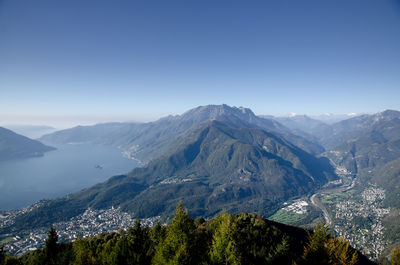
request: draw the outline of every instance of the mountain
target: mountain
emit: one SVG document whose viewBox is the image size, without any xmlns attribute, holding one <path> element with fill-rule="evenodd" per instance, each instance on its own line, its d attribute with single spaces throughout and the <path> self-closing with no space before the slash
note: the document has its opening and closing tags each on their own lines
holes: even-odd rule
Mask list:
<svg viewBox="0 0 400 265">
<path fill-rule="evenodd" d="M 326 137 L 324 142 L 328 151 L 324 155 L 329 158 L 337 165 L 346 168 L 351 173 L 357 177 L 357 184 L 356 188 L 360 191 L 367 189 L 372 190 L 376 188 L 383 189 L 383 205 L 390 210 L 389 214 L 383 215 L 383 233 L 388 250 L 400 242 L 400 196 L 400 111 L 387 110 L 385 111 L 371 115 L 364 115 L 346 120 L 340 122 L 332 125 L 332 130 L 333 134 L 330 138 Z M 353 198 L 357 198 L 357 193 L 355 193 Z"/>
<path fill-rule="evenodd" d="M 41 206 L 17 219 L 14 228 L 23 228 L 28 221 L 32 226 L 41 226 L 59 220 L 66 220 L 85 211 L 88 207 L 99 208 L 118 207 L 133 214 L 134 217 L 170 216 L 178 201 L 182 201 L 194 216 L 212 216 L 224 209 L 231 212 L 249 211 L 269 215 L 283 202 L 290 198 L 307 194 L 331 180 L 337 178 L 327 160 L 323 158 L 317 158 L 294 145 L 280 136 L 267 132 L 256 127 L 250 128 L 242 126 L 243 120 L 229 116 L 221 116 L 224 122 L 214 120 L 197 126 L 180 137 L 166 154 L 150 162 L 146 166 L 132 170 L 129 174 L 112 177 L 107 181 L 63 198 L 46 202 Z"/>
<path fill-rule="evenodd" d="M 35 125 L 5 125 L 4 127 L 13 131 L 17 133 L 32 139 L 36 139 L 46 134 L 52 133 L 58 130 L 54 128 L 49 126 Z"/>
<path fill-rule="evenodd" d="M 318 137 L 314 137 L 321 131 L 329 133 L 330 131 L 330 126 L 327 124 L 319 120 L 311 118 L 306 115 L 293 115 L 295 116 L 283 117 L 272 117 L 277 121 L 298 134 L 308 138 L 313 141 L 318 142 Z"/>
<path fill-rule="evenodd" d="M 278 133 L 297 146 L 311 153 L 317 154 L 324 151 L 323 147 L 310 140 L 298 135 L 294 134 L 287 128 L 274 120 L 261 118 L 255 115 L 250 109 L 244 108 L 231 107 L 226 105 L 209 105 L 195 108 L 186 112 L 182 115 L 170 116 L 160 119 L 154 122 L 144 123 L 112 123 L 100 124 L 93 126 L 80 126 L 73 128 L 56 132 L 42 137 L 41 140 L 47 143 L 85 143 L 104 144 L 118 147 L 126 151 L 129 155 L 142 161 L 147 162 L 163 153 L 167 151 L 180 135 L 193 128 L 205 122 L 213 120 L 224 120 L 228 117 L 237 121 L 246 123 L 248 127 L 257 127 L 267 131 Z"/>
<path fill-rule="evenodd" d="M 314 115 L 310 115 L 310 118 L 321 121 L 329 125 L 339 122 L 343 120 L 346 120 L 361 115 L 356 113 L 342 114 L 338 114 L 326 113 L 328 114 Z"/>
<path fill-rule="evenodd" d="M 45 145 L 38 141 L 30 139 L 24 136 L 17 134 L 12 131 L 2 127 L 0 127 L 0 161 L 5 160 L 25 158 L 31 157 L 42 156 L 44 152 L 55 150 L 55 148 Z"/>
<path fill-rule="evenodd" d="M 354 173 L 364 170 L 369 170 L 383 165 L 400 157 L 400 111 L 387 110 L 373 115 L 364 115 L 343 121 L 332 125 L 332 131 L 333 135 L 325 138 L 321 141 L 329 151 L 325 154 L 338 164 L 343 165 Z"/>
</svg>

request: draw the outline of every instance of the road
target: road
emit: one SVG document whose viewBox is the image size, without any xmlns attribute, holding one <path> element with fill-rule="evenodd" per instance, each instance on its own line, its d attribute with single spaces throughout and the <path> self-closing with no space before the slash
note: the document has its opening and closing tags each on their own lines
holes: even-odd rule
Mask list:
<svg viewBox="0 0 400 265">
<path fill-rule="evenodd" d="M 327 225 L 329 226 L 332 225 L 332 220 L 327 210 L 319 200 L 318 201 L 317 195 L 321 195 L 323 194 L 325 195 L 342 191 L 346 191 L 352 189 L 355 185 L 356 181 L 355 177 L 350 185 L 344 185 L 332 188 L 324 189 L 318 191 L 311 196 L 310 199 L 311 202 L 314 206 L 322 211 Z"/>
</svg>

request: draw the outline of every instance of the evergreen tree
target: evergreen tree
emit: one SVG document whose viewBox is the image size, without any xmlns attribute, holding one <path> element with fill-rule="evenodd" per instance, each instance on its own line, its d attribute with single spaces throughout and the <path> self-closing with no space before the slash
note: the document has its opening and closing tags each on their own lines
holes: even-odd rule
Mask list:
<svg viewBox="0 0 400 265">
<path fill-rule="evenodd" d="M 158 222 L 152 229 L 150 233 L 150 237 L 153 244 L 155 246 L 159 245 L 164 239 L 166 234 L 166 230 L 165 227 L 161 226 L 162 225 Z"/>
<path fill-rule="evenodd" d="M 47 264 L 58 264 L 57 262 L 58 248 L 58 236 L 56 230 L 52 226 L 48 232 L 48 236 L 45 244 L 44 253 L 44 263 Z"/>
<path fill-rule="evenodd" d="M 309 242 L 304 251 L 304 253 L 300 264 L 318 264 L 341 265 L 355 265 L 358 261 L 358 255 L 356 251 L 351 248 L 349 244 L 343 238 L 337 239 L 331 237 L 331 233 L 327 231 L 325 225 L 317 225 L 315 228 L 313 233 L 309 235 Z"/>
<path fill-rule="evenodd" d="M 289 241 L 287 237 L 283 237 L 282 241 L 273 249 L 269 252 L 266 258 L 266 264 L 284 264 L 287 259 L 288 259 L 289 249 Z"/>
<path fill-rule="evenodd" d="M 392 251 L 391 264 L 394 265 L 400 265 L 400 246 L 398 246 Z"/>
<path fill-rule="evenodd" d="M 233 232 L 232 228 L 233 224 L 232 216 L 226 213 L 222 213 L 217 219 L 218 225 L 213 237 L 212 242 L 210 253 L 210 259 L 212 264 L 233 264 L 231 265 L 239 264 L 239 261 L 235 252 L 235 244 L 232 238 L 232 234 Z"/>
<path fill-rule="evenodd" d="M 330 233 L 326 229 L 325 225 L 317 225 L 314 230 L 314 232 L 309 234 L 309 241 L 305 249 L 303 256 L 303 264 L 311 264 L 309 265 L 316 264 L 314 265 L 323 264 L 328 264 L 329 257 L 327 252 L 325 248 L 325 244 L 330 236 Z"/>
<path fill-rule="evenodd" d="M 5 261 L 5 252 L 3 246 L 0 246 L 0 265 L 3 265 Z"/>
<path fill-rule="evenodd" d="M 99 259 L 101 259 L 102 263 L 106 265 L 110 265 L 113 264 L 113 257 L 112 257 L 114 249 L 115 246 L 118 241 L 118 240 L 115 235 L 115 237 L 111 238 L 105 238 L 105 243 L 102 245 L 101 250 L 101 252 L 99 248 Z"/>
<path fill-rule="evenodd" d="M 73 252 L 75 257 L 74 260 L 73 264 L 76 265 L 86 265 L 93 264 L 89 252 L 89 245 L 88 241 L 79 237 L 78 238 L 73 244 Z"/>
<path fill-rule="evenodd" d="M 127 261 L 131 261 L 131 257 L 130 252 L 131 254 L 131 250 L 129 247 L 129 243 L 128 239 L 126 235 L 122 235 L 118 240 L 113 249 L 111 253 L 111 256 L 112 264 L 116 265 L 135 264 Z"/>
<path fill-rule="evenodd" d="M 4 264 L 7 265 L 22 265 L 22 263 L 16 258 L 11 256 L 7 256 L 5 259 Z"/>
<path fill-rule="evenodd" d="M 197 253 L 196 246 L 195 229 L 194 220 L 188 216 L 188 211 L 183 209 L 182 203 L 180 202 L 176 210 L 174 218 L 171 225 L 167 228 L 166 237 L 157 247 L 153 262 L 156 264 L 178 264 L 182 265 L 189 264 L 201 264 L 201 260 L 205 257 L 200 257 L 192 253 Z"/>
<path fill-rule="evenodd" d="M 329 238 L 329 240 L 325 243 L 325 247 L 329 256 L 329 262 L 330 264 L 345 265 L 353 265 L 357 263 L 358 261 L 358 256 L 357 252 L 352 249 L 351 248 L 350 244 L 347 242 L 342 238 L 337 239 L 333 238 Z"/>
<path fill-rule="evenodd" d="M 131 256 L 131 264 L 141 264 L 143 265 L 150 264 L 154 253 L 154 247 L 150 237 L 149 229 L 146 227 L 141 227 L 140 220 L 136 220 L 134 227 L 129 229 L 128 233 L 128 237 L 130 244 L 130 248 L 132 252 L 130 256 Z"/>
</svg>

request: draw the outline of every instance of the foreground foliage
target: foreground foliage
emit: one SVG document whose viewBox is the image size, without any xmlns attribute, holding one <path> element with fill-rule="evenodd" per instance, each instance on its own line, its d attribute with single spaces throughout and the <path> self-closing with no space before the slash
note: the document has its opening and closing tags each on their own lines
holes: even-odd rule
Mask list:
<svg viewBox="0 0 400 265">
<path fill-rule="evenodd" d="M 85 239 L 80 238 L 72 243 L 58 243 L 56 231 L 51 227 L 44 249 L 39 250 L 28 253 L 19 258 L 0 256 L 1 264 L 57 264 L 61 265 L 78 264 L 176 264 L 297 264 L 333 264 L 338 265 L 369 264 L 369 260 L 359 259 L 357 251 L 351 248 L 344 240 L 332 238 L 323 226 L 317 226 L 314 232 L 310 233 L 302 229 L 281 224 L 267 220 L 255 214 L 231 214 L 223 213 L 209 221 L 191 218 L 180 203 L 170 226 L 162 226 L 158 224 L 152 228 L 141 226 L 139 221 L 126 232 L 122 231 L 93 237 Z"/>
</svg>

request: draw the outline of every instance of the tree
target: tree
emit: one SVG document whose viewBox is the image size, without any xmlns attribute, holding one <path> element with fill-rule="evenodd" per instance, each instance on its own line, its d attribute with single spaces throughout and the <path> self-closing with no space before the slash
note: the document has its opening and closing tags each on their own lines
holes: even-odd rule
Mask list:
<svg viewBox="0 0 400 265">
<path fill-rule="evenodd" d="M 352 249 L 349 243 L 347 242 L 342 238 L 337 239 L 333 238 L 329 238 L 329 239 L 325 244 L 330 260 L 330 264 L 347 265 L 353 265 L 357 263 L 358 261 L 358 255 L 356 251 Z"/>
<path fill-rule="evenodd" d="M 22 263 L 16 258 L 11 256 L 7 256 L 5 259 L 5 260 L 4 264 L 7 265 L 22 265 Z"/>
<path fill-rule="evenodd" d="M 324 224 L 316 226 L 313 233 L 309 235 L 309 242 L 306 247 L 303 255 L 300 264 L 318 264 L 341 265 L 355 265 L 358 261 L 358 255 L 356 251 L 350 247 L 349 243 L 342 238 L 336 239 L 331 237 L 331 233 L 327 231 L 327 230 Z"/>
<path fill-rule="evenodd" d="M 78 238 L 73 244 L 73 252 L 75 257 L 74 259 L 74 263 L 72 264 L 79 265 L 86 265 L 91 264 L 91 260 L 89 256 L 89 246 L 87 240 L 86 240 L 79 237 Z"/>
<path fill-rule="evenodd" d="M 391 262 L 392 265 L 400 265 L 400 246 L 397 246 L 397 247 L 393 249 L 392 253 Z"/>
<path fill-rule="evenodd" d="M 152 242 L 150 236 L 149 228 L 145 227 L 141 227 L 140 220 L 136 220 L 135 226 L 128 230 L 128 235 L 129 247 L 131 250 L 131 264 L 141 264 L 145 265 L 151 263 L 152 257 L 154 254 L 154 247 Z"/>
<path fill-rule="evenodd" d="M 231 228 L 233 224 L 232 216 L 226 213 L 222 213 L 217 219 L 218 225 L 213 237 L 210 252 L 210 259 L 212 264 L 239 264 L 239 261 L 235 252 L 236 252 L 235 246 L 234 242 L 232 238 L 232 234 L 233 232 Z"/>
<path fill-rule="evenodd" d="M 122 235 L 118 240 L 113 249 L 111 253 L 111 256 L 112 264 L 119 265 L 129 264 L 133 264 L 135 263 L 127 262 L 132 260 L 130 255 L 132 251 L 129 246 L 129 242 L 128 239 L 126 235 Z"/>
<path fill-rule="evenodd" d="M 176 210 L 174 218 L 171 225 L 167 229 L 166 236 L 164 240 L 157 246 L 155 255 L 153 261 L 156 264 L 201 264 L 201 260 L 205 257 L 200 257 L 193 253 L 199 253 L 196 249 L 196 240 L 194 220 L 188 216 L 188 211 L 183 209 L 182 203 L 180 202 Z"/>
<path fill-rule="evenodd" d="M 47 264 L 57 264 L 58 246 L 58 236 L 56 230 L 52 226 L 48 232 L 48 236 L 45 244 L 44 253 L 44 263 Z"/>
<path fill-rule="evenodd" d="M 160 244 L 164 239 L 166 235 L 166 228 L 164 227 L 158 222 L 152 229 L 150 233 L 151 241 L 152 241 L 154 246 L 156 246 Z"/>
<path fill-rule="evenodd" d="M 309 241 L 304 251 L 303 258 L 303 263 L 306 264 L 328 264 L 329 257 L 327 252 L 325 248 L 325 244 L 330 236 L 330 232 L 327 231 L 325 225 L 317 225 L 314 229 L 313 233 L 309 235 Z"/>
<path fill-rule="evenodd" d="M 5 252 L 3 246 L 0 246 L 0 265 L 3 265 L 5 261 Z"/>
</svg>

